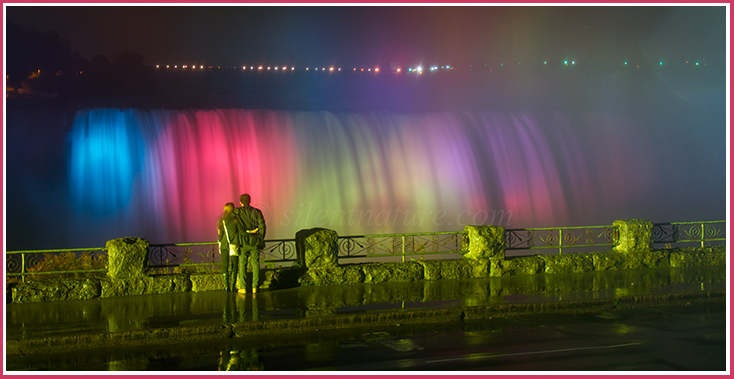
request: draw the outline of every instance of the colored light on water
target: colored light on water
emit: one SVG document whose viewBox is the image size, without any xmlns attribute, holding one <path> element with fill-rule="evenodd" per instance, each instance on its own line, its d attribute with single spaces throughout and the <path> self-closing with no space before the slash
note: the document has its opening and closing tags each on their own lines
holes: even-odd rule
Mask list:
<svg viewBox="0 0 734 379">
<path fill-rule="evenodd" d="M 550 123 L 527 113 L 511 117 L 500 113 L 477 113 L 470 123 L 464 116 L 449 114 L 410 117 L 386 115 L 386 123 L 357 114 L 301 113 L 237 110 L 198 110 L 184 111 L 96 109 L 77 113 L 70 136 L 69 184 L 73 197 L 70 205 L 80 213 L 115 220 L 110 227 L 140 228 L 126 233 L 161 242 L 196 242 L 214 240 L 213 226 L 224 202 L 236 200 L 240 193 L 249 192 L 268 218 L 269 238 L 291 238 L 297 230 L 319 226 L 332 227 L 342 234 L 416 232 L 438 227 L 442 231 L 460 229 L 462 225 L 406 224 L 399 225 L 356 223 L 317 224 L 316 213 L 347 214 L 351 208 L 374 215 L 386 210 L 446 210 L 454 221 L 461 211 L 467 223 L 488 210 L 509 210 L 535 222 L 565 225 L 568 206 L 565 199 L 570 199 L 581 208 L 594 208 L 596 196 L 624 197 L 625 187 L 607 184 L 620 182 L 620 167 L 630 167 L 632 177 L 646 177 L 632 162 L 640 157 L 620 158 L 614 152 L 634 146 L 642 152 L 650 141 L 616 137 L 604 139 L 605 150 L 580 143 L 571 125 L 557 121 Z M 618 130 L 621 121 L 603 118 L 595 121 Z M 555 145 L 565 145 L 565 153 L 557 156 L 553 151 Z M 597 176 L 598 169 L 607 173 L 603 179 Z M 587 188 L 595 188 L 598 193 L 591 195 Z M 631 126 L 620 136 L 636 129 Z"/>
</svg>

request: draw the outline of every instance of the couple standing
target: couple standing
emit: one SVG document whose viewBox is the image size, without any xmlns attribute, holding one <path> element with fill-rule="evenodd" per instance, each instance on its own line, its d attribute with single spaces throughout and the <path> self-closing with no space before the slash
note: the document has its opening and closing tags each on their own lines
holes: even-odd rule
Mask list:
<svg viewBox="0 0 734 379">
<path fill-rule="evenodd" d="M 265 246 L 264 240 L 266 229 L 264 218 L 260 210 L 250 206 L 251 199 L 249 194 L 242 194 L 240 198 L 241 207 L 235 208 L 233 203 L 227 203 L 224 207 L 224 213 L 218 223 L 218 230 L 220 251 L 222 258 L 222 273 L 226 290 L 234 291 L 239 279 L 239 287 L 237 292 L 243 294 L 248 293 L 245 279 L 248 257 L 252 272 L 252 294 L 256 293 L 259 285 L 259 253 Z"/>
</svg>

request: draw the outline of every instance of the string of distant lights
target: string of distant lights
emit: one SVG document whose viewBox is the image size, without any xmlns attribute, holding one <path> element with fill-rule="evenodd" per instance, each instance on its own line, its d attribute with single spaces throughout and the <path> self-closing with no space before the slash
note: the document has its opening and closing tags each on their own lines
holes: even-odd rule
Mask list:
<svg viewBox="0 0 734 379">
<path fill-rule="evenodd" d="M 294 66 L 257 65 L 231 66 L 221 67 L 223 66 L 191 65 L 165 65 L 157 64 L 155 69 L 162 70 L 188 70 L 192 71 L 211 70 L 218 70 L 265 71 L 293 72 L 298 71 L 329 72 L 343 72 L 342 68 L 333 66 L 325 67 L 308 67 L 298 68 Z M 701 61 L 693 61 L 688 60 L 671 62 L 659 61 L 656 63 L 633 63 L 629 61 L 621 61 L 617 65 L 623 67 L 633 67 L 638 68 L 660 66 L 658 67 L 673 66 L 707 66 L 707 62 Z M 404 68 L 391 65 L 391 67 L 388 71 L 394 73 L 409 73 L 422 74 L 425 72 L 444 71 L 457 69 L 457 67 L 449 65 L 423 67 L 423 65 L 415 65 Z M 522 61 L 515 64 L 507 64 L 501 62 L 494 64 L 473 65 L 473 64 L 462 66 L 465 68 L 474 68 L 481 67 L 493 69 L 514 66 L 522 66 Z M 345 71 L 375 73 L 381 72 L 380 66 L 376 67 L 354 67 L 350 70 L 346 69 Z M 565 67 L 582 66 L 585 65 L 574 60 L 564 60 L 558 64 Z M 549 66 L 549 61 L 543 61 L 541 66 Z M 591 62 L 586 62 L 586 66 L 591 66 Z M 532 64 L 527 64 L 524 66 L 532 66 Z"/>
</svg>

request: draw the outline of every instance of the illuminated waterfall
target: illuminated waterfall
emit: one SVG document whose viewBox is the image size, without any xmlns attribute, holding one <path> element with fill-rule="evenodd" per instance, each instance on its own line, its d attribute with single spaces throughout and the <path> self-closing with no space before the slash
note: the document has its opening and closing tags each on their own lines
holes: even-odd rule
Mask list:
<svg viewBox="0 0 734 379">
<path fill-rule="evenodd" d="M 415 114 L 299 112 L 244 110 L 192 110 L 92 109 L 77 112 L 71 132 L 68 159 L 70 198 L 78 227 L 93 232 L 103 240 L 131 235 L 149 239 L 151 243 L 215 241 L 215 223 L 225 202 L 237 203 L 240 193 L 249 193 L 268 219 L 268 238 L 292 238 L 297 230 L 319 226 L 335 229 L 340 235 L 461 230 L 464 224 L 494 223 L 508 227 L 551 226 L 584 223 L 582 215 L 602 211 L 607 204 L 623 201 L 645 191 L 654 178 L 650 175 L 654 157 L 645 154 L 646 138 L 625 138 L 637 126 L 620 116 L 585 114 L 480 112 Z M 623 150 L 642 152 L 634 156 L 622 154 Z"/>
</svg>

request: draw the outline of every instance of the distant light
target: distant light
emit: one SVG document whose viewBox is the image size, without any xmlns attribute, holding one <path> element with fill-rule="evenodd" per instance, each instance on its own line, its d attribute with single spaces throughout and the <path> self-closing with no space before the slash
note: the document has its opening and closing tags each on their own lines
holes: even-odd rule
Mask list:
<svg viewBox="0 0 734 379">
<path fill-rule="evenodd" d="M 418 72 L 422 73 L 422 67 L 420 66 L 418 66 L 417 69 Z"/>
<path fill-rule="evenodd" d="M 332 67 L 330 67 L 329 71 L 334 71 L 334 68 Z"/>
<path fill-rule="evenodd" d="M 567 65 L 568 65 L 568 61 L 566 60 L 564 60 L 564 64 Z"/>
<path fill-rule="evenodd" d="M 663 65 L 663 62 L 660 62 L 660 65 Z"/>
<path fill-rule="evenodd" d="M 186 65 L 181 66 L 185 69 L 186 67 L 187 69 L 187 65 Z"/>
<path fill-rule="evenodd" d="M 295 70 L 295 67 L 292 67 L 291 69 L 292 71 Z"/>
<path fill-rule="evenodd" d="M 272 69 L 270 68 L 272 67 L 267 67 L 268 70 Z"/>
<path fill-rule="evenodd" d="M 368 71 L 371 72 L 371 68 L 368 68 Z"/>
<path fill-rule="evenodd" d="M 201 64 L 200 69 L 203 69 L 203 65 L 202 66 Z"/>
<path fill-rule="evenodd" d="M 253 66 L 252 67 L 251 65 L 250 70 L 253 70 Z"/>
<path fill-rule="evenodd" d="M 397 72 L 401 72 L 401 69 L 399 68 L 398 67 Z"/>
<path fill-rule="evenodd" d="M 364 70 L 362 67 L 361 71 L 363 72 Z"/>
<path fill-rule="evenodd" d="M 572 61 L 571 64 L 574 65 L 575 63 L 575 61 Z"/>
<path fill-rule="evenodd" d="M 356 68 L 354 68 L 354 71 L 356 71 Z"/>
<path fill-rule="evenodd" d="M 263 68 L 263 66 L 259 66 L 258 69 L 258 70 L 262 70 Z"/>
<path fill-rule="evenodd" d="M 544 61 L 544 65 L 548 64 L 547 63 L 547 61 Z"/>
<path fill-rule="evenodd" d="M 699 62 L 694 63 L 696 64 L 697 67 L 699 64 Z"/>
<path fill-rule="evenodd" d="M 408 68 L 408 71 L 411 72 L 412 72 L 412 68 Z"/>
<path fill-rule="evenodd" d="M 341 71 L 341 68 L 338 68 L 338 71 Z"/>
<path fill-rule="evenodd" d="M 628 62 L 626 61 L 625 60 L 624 65 L 628 65 Z"/>
<path fill-rule="evenodd" d="M 375 72 L 379 72 L 379 68 L 375 68 Z"/>
<path fill-rule="evenodd" d="M 177 68 L 177 65 L 175 65 L 174 68 Z"/>
<path fill-rule="evenodd" d="M 159 68 L 160 66 L 161 65 L 156 65 L 156 68 Z"/>
<path fill-rule="evenodd" d="M 325 68 L 322 68 L 322 71 L 325 71 Z"/>
<path fill-rule="evenodd" d="M 315 71 L 318 71 L 318 68 L 315 68 Z"/>
<path fill-rule="evenodd" d="M 282 67 L 282 70 L 286 70 L 288 68 L 286 67 Z"/>
<path fill-rule="evenodd" d="M 243 66 L 242 69 L 245 70 L 246 70 L 246 66 Z"/>
<path fill-rule="evenodd" d="M 306 70 L 308 71 L 309 69 L 307 66 Z"/>
<path fill-rule="evenodd" d="M 278 69 L 277 65 L 274 69 L 274 70 L 278 70 Z"/>
<path fill-rule="evenodd" d="M 446 69 L 450 69 L 450 65 L 449 67 L 447 64 Z"/>
<path fill-rule="evenodd" d="M 501 66 L 503 66 L 503 63 L 501 63 Z"/>
</svg>

